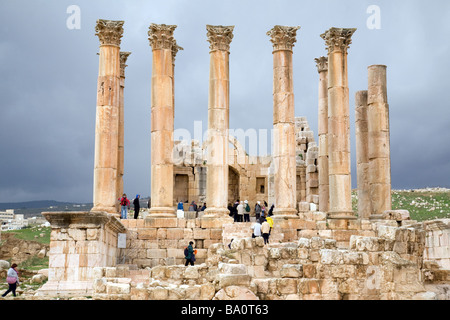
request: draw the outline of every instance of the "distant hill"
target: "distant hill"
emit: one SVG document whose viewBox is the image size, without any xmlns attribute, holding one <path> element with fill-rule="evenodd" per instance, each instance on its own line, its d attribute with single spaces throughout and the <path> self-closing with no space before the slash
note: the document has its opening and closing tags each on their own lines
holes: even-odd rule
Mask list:
<svg viewBox="0 0 450 320">
<path fill-rule="evenodd" d="M 41 200 L 37 201 L 18 202 L 6 203 L 0 203 L 0 210 L 13 209 L 24 209 L 43 208 L 48 208 L 54 206 L 63 206 L 70 205 L 73 203 L 65 202 L 60 202 L 52 200 Z"/>
<path fill-rule="evenodd" d="M 65 202 L 61 202 L 53 200 L 41 200 L 37 201 L 18 202 L 6 203 L 0 203 L 0 210 L 14 209 L 15 214 L 24 214 L 24 217 L 27 218 L 33 216 L 40 216 L 41 212 L 50 211 L 88 211 L 92 208 L 92 204 L 85 204 Z"/>
</svg>

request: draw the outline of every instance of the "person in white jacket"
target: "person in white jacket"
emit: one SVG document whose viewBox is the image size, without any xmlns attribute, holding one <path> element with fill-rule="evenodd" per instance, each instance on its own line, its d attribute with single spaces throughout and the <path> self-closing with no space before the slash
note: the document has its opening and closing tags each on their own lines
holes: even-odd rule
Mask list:
<svg viewBox="0 0 450 320">
<path fill-rule="evenodd" d="M 16 296 L 16 289 L 18 284 L 19 286 L 19 278 L 17 268 L 17 264 L 13 263 L 15 264 L 12 264 L 10 269 L 8 270 L 7 275 L 7 282 L 9 286 L 8 290 L 1 296 L 4 297 L 10 292 L 12 292 L 14 297 Z"/>
</svg>

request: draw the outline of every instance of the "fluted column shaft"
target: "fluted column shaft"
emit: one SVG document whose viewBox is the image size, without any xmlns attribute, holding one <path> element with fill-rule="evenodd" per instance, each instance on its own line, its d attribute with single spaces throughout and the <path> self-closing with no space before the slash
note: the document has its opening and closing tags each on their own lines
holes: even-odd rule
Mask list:
<svg viewBox="0 0 450 320">
<path fill-rule="evenodd" d="M 386 66 L 382 65 L 373 65 L 368 67 L 368 109 L 367 113 L 368 119 L 368 151 L 369 165 L 370 187 L 370 197 L 372 201 L 371 215 L 380 215 L 386 210 L 391 210 L 391 182 L 390 159 L 390 140 L 389 117 L 389 107 L 387 99 Z"/>
<path fill-rule="evenodd" d="M 150 216 L 175 216 L 175 212 L 173 204 L 173 142 L 174 120 L 173 77 L 173 56 L 172 52 L 173 44 L 173 32 L 176 26 L 172 25 L 163 25 L 151 24 L 148 32 L 152 53 L 151 109 L 151 203 Z"/>
<path fill-rule="evenodd" d="M 367 219 L 371 216 L 371 201 L 370 192 L 369 169 L 368 144 L 368 127 L 367 108 L 368 110 L 367 101 L 367 91 L 358 91 L 355 95 L 355 123 L 356 145 L 357 178 L 358 211 L 358 218 Z"/>
<path fill-rule="evenodd" d="M 228 161 L 229 139 L 229 90 L 230 86 L 229 79 L 229 46 L 233 37 L 233 33 L 234 26 L 215 26 L 207 25 L 207 36 L 210 43 L 210 62 L 209 85 L 208 116 L 207 169 L 207 195 L 206 193 L 208 207 L 205 213 L 210 216 L 227 217 L 229 210 L 227 209 L 228 199 L 228 182 L 229 170 Z"/>
<path fill-rule="evenodd" d="M 99 38 L 100 42 L 99 59 L 99 70 L 97 92 L 96 123 L 95 132 L 94 181 L 93 200 L 93 206 L 92 211 L 101 211 L 117 214 L 116 201 L 117 203 L 117 177 L 119 128 L 120 80 L 120 42 L 123 32 L 123 21 L 97 20 L 96 29 L 96 34 Z"/>
<path fill-rule="evenodd" d="M 296 40 L 296 32 L 301 27 L 289 27 L 277 25 L 267 33 L 271 38 L 273 45 L 273 103 L 274 147 L 273 157 L 274 167 L 274 188 L 275 204 L 274 215 L 286 215 L 291 216 L 297 214 L 296 205 L 296 165 L 295 148 L 296 144 L 295 131 L 295 108 L 294 103 L 292 49 Z"/>
<path fill-rule="evenodd" d="M 127 59 L 131 52 L 120 52 L 120 80 L 119 103 L 119 126 L 118 149 L 118 160 L 117 169 L 118 173 L 117 184 L 117 193 L 116 198 L 118 199 L 122 196 L 124 189 L 123 191 L 124 161 L 124 98 L 125 76 L 125 68 L 127 67 L 126 63 Z M 118 210 L 120 205 L 120 204 L 117 201 L 116 206 Z"/>
<path fill-rule="evenodd" d="M 351 42 L 351 37 L 356 29 L 345 29 L 331 28 L 320 36 L 325 40 L 328 51 L 328 143 L 329 165 L 329 186 L 330 200 L 328 218 L 353 218 L 354 214 L 352 210 L 351 191 L 350 127 L 349 118 L 349 95 L 348 82 L 347 51 L 348 47 Z"/>
<path fill-rule="evenodd" d="M 328 212 L 329 208 L 329 187 L 328 164 L 328 61 L 327 57 L 321 57 L 314 60 L 316 61 L 319 75 L 318 104 L 318 125 L 319 147 L 318 163 L 319 179 L 319 211 L 324 212 Z"/>
</svg>

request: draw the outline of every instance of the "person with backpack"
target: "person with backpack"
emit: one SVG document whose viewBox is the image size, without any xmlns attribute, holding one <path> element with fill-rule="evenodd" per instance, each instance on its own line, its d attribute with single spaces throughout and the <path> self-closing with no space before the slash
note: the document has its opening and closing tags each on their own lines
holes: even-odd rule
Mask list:
<svg viewBox="0 0 450 320">
<path fill-rule="evenodd" d="M 127 219 L 127 213 L 129 208 L 130 210 L 130 205 L 131 205 L 130 201 L 127 199 L 127 195 L 124 193 L 122 197 L 122 198 L 119 199 L 121 207 L 121 213 L 120 211 L 121 219 Z"/>
<path fill-rule="evenodd" d="M 245 207 L 244 218 L 244 222 L 250 222 L 250 209 L 251 211 L 249 204 L 248 205 L 248 200 L 246 200 L 244 201 Z"/>
<path fill-rule="evenodd" d="M 196 249 L 194 252 L 193 245 L 193 241 L 190 241 L 188 247 L 187 246 L 184 250 L 185 260 L 186 258 L 185 266 L 188 266 L 189 263 L 192 266 L 194 266 L 195 257 Z"/>
<path fill-rule="evenodd" d="M 139 203 L 140 195 L 138 194 L 137 193 L 136 197 L 133 202 L 134 206 L 134 219 L 138 219 L 138 217 L 140 210 L 140 201 Z"/>
<path fill-rule="evenodd" d="M 19 286 L 19 279 L 17 267 L 17 264 L 13 263 L 15 264 L 12 264 L 10 269 L 8 270 L 7 275 L 7 282 L 9 286 L 8 290 L 1 296 L 4 297 L 10 292 L 12 292 L 13 296 L 16 297 L 16 289 L 18 284 Z"/>
</svg>

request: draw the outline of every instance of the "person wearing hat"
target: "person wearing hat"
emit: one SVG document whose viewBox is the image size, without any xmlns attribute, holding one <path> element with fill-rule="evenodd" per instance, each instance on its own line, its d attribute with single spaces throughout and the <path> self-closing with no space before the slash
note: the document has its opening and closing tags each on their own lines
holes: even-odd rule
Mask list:
<svg viewBox="0 0 450 320">
<path fill-rule="evenodd" d="M 244 220 L 244 210 L 245 212 L 244 206 L 244 202 L 242 201 L 240 201 L 239 205 L 237 207 L 238 218 L 238 222 L 243 222 Z"/>
<path fill-rule="evenodd" d="M 250 222 L 250 207 L 248 203 L 248 200 L 245 200 L 244 203 L 245 210 L 244 215 L 244 222 Z"/>
</svg>

